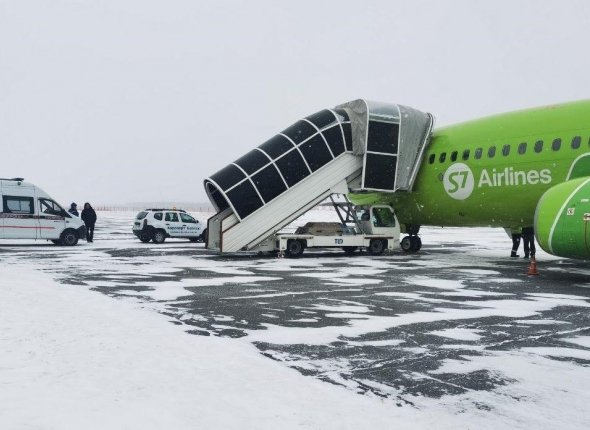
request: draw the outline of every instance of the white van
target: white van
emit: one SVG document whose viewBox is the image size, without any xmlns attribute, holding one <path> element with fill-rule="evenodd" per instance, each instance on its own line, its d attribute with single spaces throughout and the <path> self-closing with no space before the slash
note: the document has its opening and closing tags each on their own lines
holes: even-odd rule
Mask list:
<svg viewBox="0 0 590 430">
<path fill-rule="evenodd" d="M 76 245 L 79 239 L 86 239 L 86 229 L 81 219 L 67 212 L 46 193 L 35 185 L 24 182 L 22 178 L 0 179 L 0 239 L 24 239 L 49 240 L 56 244 L 70 246 Z"/>
</svg>

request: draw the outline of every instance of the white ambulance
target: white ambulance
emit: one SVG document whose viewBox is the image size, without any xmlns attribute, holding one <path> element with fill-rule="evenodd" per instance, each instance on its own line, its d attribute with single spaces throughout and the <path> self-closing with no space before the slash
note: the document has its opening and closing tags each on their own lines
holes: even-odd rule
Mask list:
<svg viewBox="0 0 590 430">
<path fill-rule="evenodd" d="M 86 239 L 86 229 L 81 219 L 70 214 L 41 189 L 30 183 L 23 182 L 22 178 L 0 179 L 0 239 L 31 239 L 52 241 L 54 244 L 70 246 L 76 245 L 79 239 Z"/>
</svg>

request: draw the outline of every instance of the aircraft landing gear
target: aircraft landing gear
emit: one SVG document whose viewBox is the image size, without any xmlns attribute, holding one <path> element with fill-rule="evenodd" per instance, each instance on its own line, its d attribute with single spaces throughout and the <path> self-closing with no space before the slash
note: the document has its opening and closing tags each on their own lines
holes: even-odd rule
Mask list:
<svg viewBox="0 0 590 430">
<path fill-rule="evenodd" d="M 409 235 L 411 236 L 406 236 L 402 239 L 401 244 L 401 249 L 405 252 L 409 253 L 413 253 L 417 252 L 421 249 L 422 243 L 420 237 L 416 235 Z"/>
</svg>

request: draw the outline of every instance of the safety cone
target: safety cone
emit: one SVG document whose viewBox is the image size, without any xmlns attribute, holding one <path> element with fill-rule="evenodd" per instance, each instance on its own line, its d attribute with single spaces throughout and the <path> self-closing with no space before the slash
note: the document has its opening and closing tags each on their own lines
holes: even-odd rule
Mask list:
<svg viewBox="0 0 590 430">
<path fill-rule="evenodd" d="M 535 257 L 531 257 L 531 259 L 527 275 L 539 275 L 539 273 L 537 269 L 537 265 Z"/>
</svg>

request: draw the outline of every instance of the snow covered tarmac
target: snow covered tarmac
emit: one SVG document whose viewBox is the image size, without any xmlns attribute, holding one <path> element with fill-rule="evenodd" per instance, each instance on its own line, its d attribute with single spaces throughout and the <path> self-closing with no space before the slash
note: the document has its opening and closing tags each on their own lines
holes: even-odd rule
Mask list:
<svg viewBox="0 0 590 430">
<path fill-rule="evenodd" d="M 506 258 L 511 242 L 502 231 L 490 229 L 424 229 L 424 251 L 414 256 L 398 254 L 376 258 L 365 256 L 347 257 L 335 252 L 308 254 L 298 261 L 254 256 L 230 258 L 206 254 L 202 246 L 174 240 L 161 245 L 142 244 L 130 234 L 130 214 L 100 215 L 104 228 L 97 231 L 96 243 L 73 248 L 3 243 L 0 247 L 0 348 L 0 425 L 4 428 L 412 428 L 431 426 L 438 428 L 583 428 L 588 419 L 590 344 L 590 273 L 586 263 L 561 260 L 539 253 L 541 276 L 527 278 L 525 261 Z"/>
</svg>

